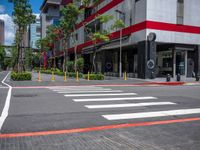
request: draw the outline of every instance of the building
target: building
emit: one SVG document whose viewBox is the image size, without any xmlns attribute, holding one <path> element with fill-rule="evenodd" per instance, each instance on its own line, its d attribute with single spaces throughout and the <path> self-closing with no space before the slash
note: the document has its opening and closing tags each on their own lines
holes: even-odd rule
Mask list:
<svg viewBox="0 0 200 150">
<path fill-rule="evenodd" d="M 3 20 L 0 20 L 0 45 L 4 45 L 5 39 L 5 25 Z"/>
<path fill-rule="evenodd" d="M 33 48 L 34 50 L 38 49 L 36 45 L 36 41 L 40 39 L 41 37 L 41 28 L 40 19 L 38 16 L 36 19 L 36 22 L 30 25 L 28 31 L 29 29 L 29 47 Z"/>
<path fill-rule="evenodd" d="M 60 17 L 60 10 L 61 0 L 44 0 L 44 1 L 41 7 L 40 6 L 41 15 L 40 13 L 41 23 L 41 38 L 47 37 L 46 36 L 46 31 L 48 26 L 54 24 L 58 24 L 58 21 Z"/>
<path fill-rule="evenodd" d="M 120 68 L 120 39 L 122 39 L 121 46 L 121 56 L 122 72 L 126 72 L 129 77 L 147 78 L 158 77 L 164 77 L 168 74 L 174 77 L 178 74 L 184 77 L 191 77 L 195 74 L 200 74 L 200 17 L 196 17 L 199 12 L 200 4 L 200 0 L 102 0 L 97 7 L 86 8 L 84 18 L 76 25 L 78 44 L 77 49 L 78 53 L 84 57 L 85 61 L 85 72 L 87 72 L 89 68 L 91 68 L 94 50 L 93 42 L 88 39 L 84 30 L 85 26 L 89 26 L 94 29 L 94 24 L 99 26 L 99 30 L 106 29 L 109 25 L 99 24 L 95 24 L 94 21 L 95 16 L 101 14 L 111 14 L 123 20 L 126 26 L 124 29 L 112 32 L 110 35 L 110 42 L 98 43 L 96 59 L 96 67 L 98 71 L 108 75 L 119 76 Z M 69 43 L 70 47 L 68 51 L 69 55 L 73 58 L 74 46 L 72 42 Z M 63 0 L 63 3 L 67 4 L 72 1 L 67 0 Z M 122 31 L 122 38 L 120 35 L 120 31 Z"/>
</svg>

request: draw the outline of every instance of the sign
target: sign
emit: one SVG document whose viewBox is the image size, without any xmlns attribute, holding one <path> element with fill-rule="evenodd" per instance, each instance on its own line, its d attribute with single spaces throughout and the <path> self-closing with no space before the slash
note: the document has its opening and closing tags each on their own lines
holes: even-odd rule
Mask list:
<svg viewBox="0 0 200 150">
<path fill-rule="evenodd" d="M 147 65 L 148 69 L 153 69 L 155 67 L 155 63 L 154 60 L 151 59 L 147 61 Z"/>
</svg>

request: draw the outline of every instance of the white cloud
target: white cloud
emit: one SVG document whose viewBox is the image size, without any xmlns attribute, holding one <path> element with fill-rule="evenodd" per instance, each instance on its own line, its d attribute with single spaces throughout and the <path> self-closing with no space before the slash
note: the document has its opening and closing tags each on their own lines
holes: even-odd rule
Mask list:
<svg viewBox="0 0 200 150">
<path fill-rule="evenodd" d="M 0 19 L 3 20 L 4 20 L 5 26 L 5 45 L 10 45 L 14 42 L 15 34 L 15 26 L 13 22 L 12 17 L 7 14 L 0 14 Z"/>
<path fill-rule="evenodd" d="M 34 16 L 35 14 L 37 20 L 38 19 L 40 18 L 40 14 L 33 13 Z"/>
<path fill-rule="evenodd" d="M 4 13 L 5 11 L 5 7 L 2 5 L 0 5 L 0 13 Z"/>
</svg>

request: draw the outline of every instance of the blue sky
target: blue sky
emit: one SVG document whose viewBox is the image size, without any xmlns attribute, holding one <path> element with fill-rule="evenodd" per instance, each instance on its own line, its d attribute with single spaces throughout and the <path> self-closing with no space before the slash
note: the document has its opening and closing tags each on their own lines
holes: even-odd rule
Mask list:
<svg viewBox="0 0 200 150">
<path fill-rule="evenodd" d="M 8 2 L 8 0 L 0 0 L 0 19 L 4 20 L 5 24 L 5 45 L 11 45 L 13 43 L 14 37 L 14 25 L 12 21 L 12 14 L 13 8 L 13 4 Z M 43 1 L 44 0 L 29 0 L 30 4 L 32 5 L 32 9 L 34 14 L 39 14 L 40 12 L 40 10 L 39 9 Z"/>
<path fill-rule="evenodd" d="M 36 13 L 40 13 L 39 9 L 43 1 L 44 0 L 29 0 L 29 1 L 32 6 L 33 12 Z M 10 14 L 12 13 L 13 7 L 12 3 L 9 3 L 8 0 L 0 0 L 0 5 L 3 5 L 5 9 L 5 13 Z"/>
</svg>

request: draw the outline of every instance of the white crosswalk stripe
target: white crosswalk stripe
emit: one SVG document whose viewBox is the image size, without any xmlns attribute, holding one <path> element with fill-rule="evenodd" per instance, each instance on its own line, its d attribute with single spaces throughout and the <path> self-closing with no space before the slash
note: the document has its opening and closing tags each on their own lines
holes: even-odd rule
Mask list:
<svg viewBox="0 0 200 150">
<path fill-rule="evenodd" d="M 147 118 L 155 117 L 159 117 L 170 116 L 177 115 L 177 116 L 181 115 L 198 114 L 200 113 L 200 108 L 197 108 L 193 109 L 186 109 L 172 110 L 164 111 L 148 112 L 135 113 L 121 114 L 117 114 L 105 115 L 101 115 L 108 120 L 115 120 L 130 119 Z"/>
<path fill-rule="evenodd" d="M 87 90 L 92 89 L 105 89 L 103 87 L 99 87 L 89 86 L 70 86 L 68 87 L 49 87 L 49 89 L 54 90 L 73 90 L 71 89 L 75 90 L 79 90 L 83 89 Z"/>
<path fill-rule="evenodd" d="M 115 101 L 130 100 L 147 100 L 158 99 L 155 97 L 121 97 L 119 98 L 99 98 L 85 99 L 73 99 L 73 101 L 78 102 L 85 102 L 100 101 Z"/>
<path fill-rule="evenodd" d="M 73 94 L 63 95 L 66 97 L 84 97 L 97 96 L 122 96 L 127 95 L 125 96 L 132 95 L 138 95 L 135 93 L 111 93 L 107 94 Z"/>
<path fill-rule="evenodd" d="M 167 102 L 150 102 L 146 103 L 132 103 L 120 104 L 116 104 L 100 105 L 86 105 L 84 106 L 90 109 L 95 109 L 110 108 L 115 108 L 130 107 L 138 107 L 149 106 L 164 105 L 174 105 L 177 103 Z"/>
<path fill-rule="evenodd" d="M 74 92 L 79 91 L 83 92 L 92 91 L 114 91 L 111 89 L 57 89 L 52 91 L 57 92 L 66 92 L 64 91 L 69 92 Z"/>
<path fill-rule="evenodd" d="M 69 93 L 113 93 L 111 92 L 116 93 L 123 92 L 121 90 L 117 90 L 109 91 L 108 90 L 104 91 L 94 91 L 90 90 L 92 91 L 59 91 L 57 92 L 62 94 L 62 93 L 66 94 L 65 93 L 71 94 Z"/>
</svg>

